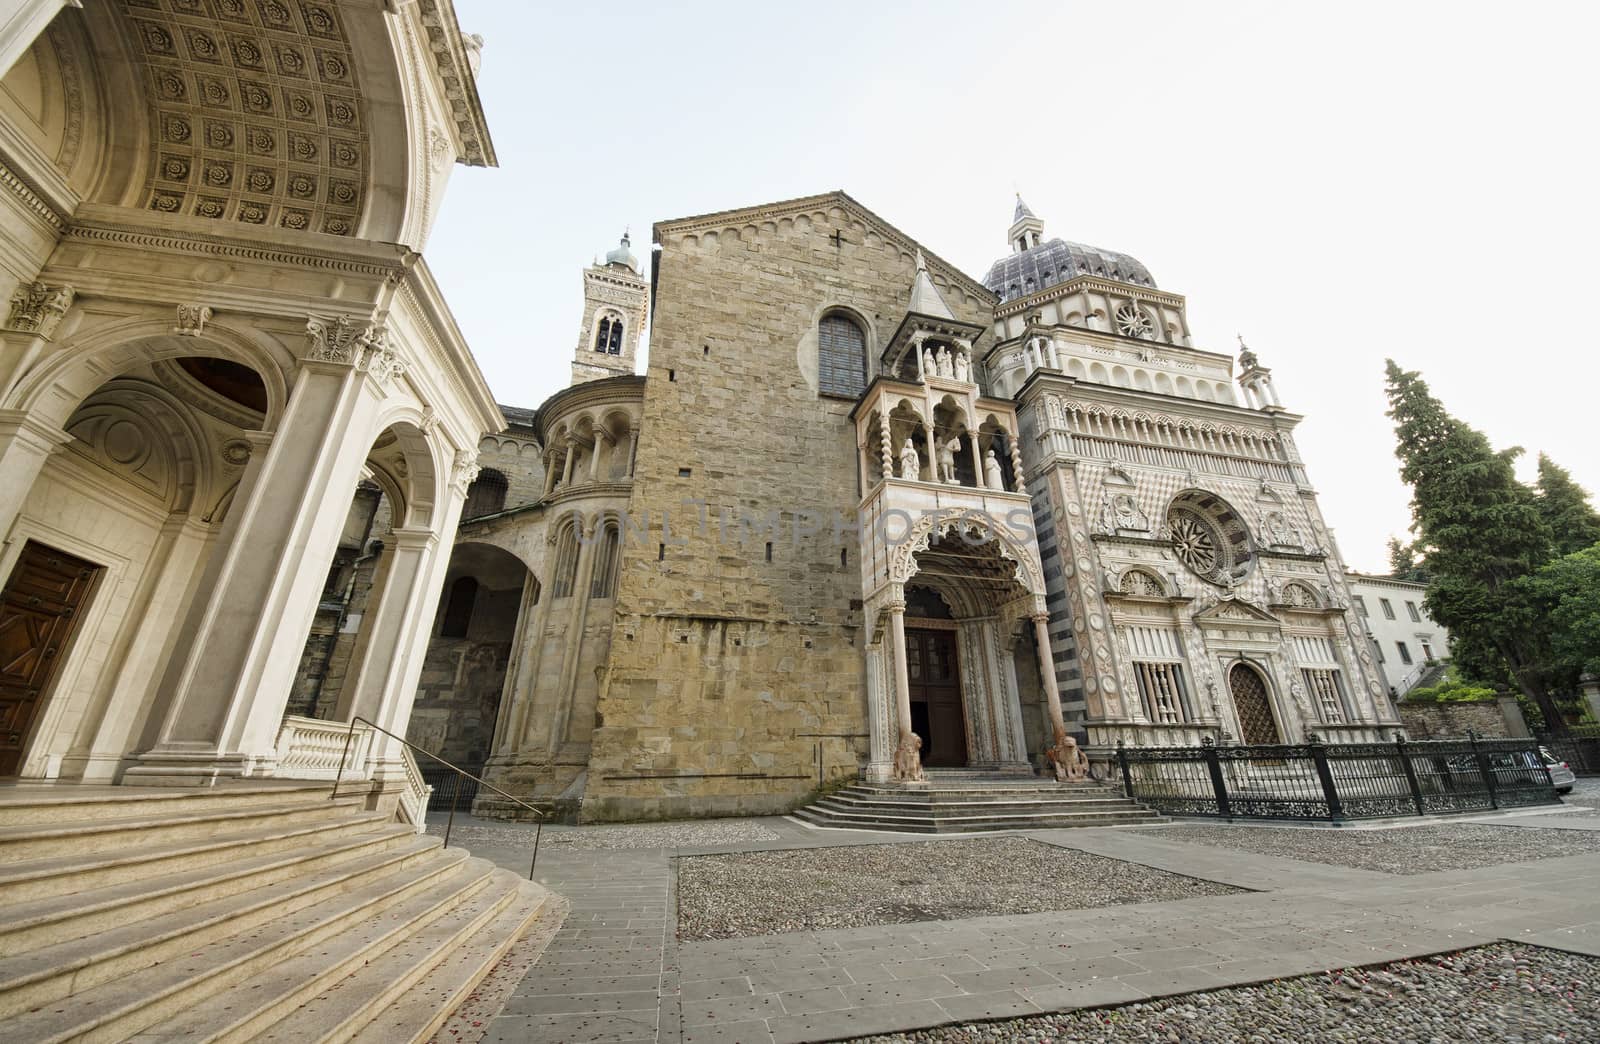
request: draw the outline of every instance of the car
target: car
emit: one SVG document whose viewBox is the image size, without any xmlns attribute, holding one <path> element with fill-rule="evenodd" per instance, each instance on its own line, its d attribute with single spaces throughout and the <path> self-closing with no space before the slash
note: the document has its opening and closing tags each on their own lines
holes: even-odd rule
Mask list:
<svg viewBox="0 0 1600 1044">
<path fill-rule="evenodd" d="M 1550 774 L 1551 780 L 1559 794 L 1567 794 L 1572 791 L 1576 782 L 1576 776 L 1567 763 L 1558 759 L 1547 748 L 1540 746 L 1539 754 Z"/>
</svg>

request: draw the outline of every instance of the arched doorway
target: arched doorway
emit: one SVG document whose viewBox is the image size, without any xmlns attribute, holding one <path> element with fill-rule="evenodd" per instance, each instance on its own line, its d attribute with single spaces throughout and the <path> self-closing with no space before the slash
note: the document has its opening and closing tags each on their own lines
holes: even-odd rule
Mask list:
<svg viewBox="0 0 1600 1044">
<path fill-rule="evenodd" d="M 1258 670 L 1239 662 L 1229 670 L 1229 684 L 1244 743 L 1251 745 L 1274 745 L 1282 742 L 1271 708 L 1271 704 L 1265 680 Z"/>
</svg>

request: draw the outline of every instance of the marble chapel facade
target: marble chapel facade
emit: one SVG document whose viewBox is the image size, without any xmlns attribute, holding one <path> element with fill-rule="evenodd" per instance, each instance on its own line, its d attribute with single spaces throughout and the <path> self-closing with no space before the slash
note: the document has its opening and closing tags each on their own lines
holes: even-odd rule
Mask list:
<svg viewBox="0 0 1600 1044">
<path fill-rule="evenodd" d="M 1237 358 L 1196 346 L 1181 296 L 1158 287 L 1146 267 L 1126 255 L 1051 238 L 1019 199 L 1005 254 L 979 282 L 840 192 L 656 224 L 654 262 L 646 278 L 627 240 L 583 273 L 584 303 L 569 386 L 535 410 L 503 407 L 509 427 L 485 438 L 436 615 L 409 734 L 506 788 L 590 821 L 784 811 L 824 781 L 858 773 L 883 781 L 941 765 L 1019 774 L 1048 770 L 1058 724 L 1101 769 L 1117 743 L 1193 744 L 1208 736 L 1257 743 L 1376 739 L 1398 727 L 1351 609 L 1343 571 L 1269 371 L 1247 348 Z M 652 322 L 648 370 L 634 376 L 644 320 Z M 479 812 L 509 811 L 486 791 Z"/>
</svg>

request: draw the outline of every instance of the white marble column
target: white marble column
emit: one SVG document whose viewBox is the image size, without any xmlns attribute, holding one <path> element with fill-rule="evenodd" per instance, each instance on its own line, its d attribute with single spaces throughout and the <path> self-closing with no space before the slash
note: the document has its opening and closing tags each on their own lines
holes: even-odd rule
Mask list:
<svg viewBox="0 0 1600 1044">
<path fill-rule="evenodd" d="M 0 537 L 9 532 L 48 457 L 60 447 L 71 441 L 71 435 L 35 415 L 16 411 L 0 411 Z"/>
<path fill-rule="evenodd" d="M 886 608 L 890 615 L 890 629 L 895 693 L 899 734 L 895 742 L 896 758 L 896 779 L 906 778 L 899 770 L 900 755 L 904 752 L 907 739 L 913 732 L 911 715 L 906 640 L 904 621 L 905 602 L 897 601 L 889 604 Z"/>
<path fill-rule="evenodd" d="M 60 11 L 68 7 L 82 7 L 81 0 L 12 0 L 0 6 L 0 76 L 4 75 L 28 49 Z"/>
<path fill-rule="evenodd" d="M 382 377 L 346 362 L 306 362 L 297 379 L 278 431 L 267 443 L 259 436 L 215 551 L 210 557 L 161 684 L 163 718 L 156 742 L 125 775 L 125 782 L 210 784 L 222 776 L 257 776 L 271 773 L 278 728 L 330 562 L 343 529 L 352 494 L 362 473 L 384 394 Z"/>
<path fill-rule="evenodd" d="M 1033 616 L 1038 659 L 1042 681 L 1045 690 L 1050 727 L 1065 731 L 1063 713 L 1052 655 L 1048 631 L 1049 613 L 1041 613 Z"/>
</svg>

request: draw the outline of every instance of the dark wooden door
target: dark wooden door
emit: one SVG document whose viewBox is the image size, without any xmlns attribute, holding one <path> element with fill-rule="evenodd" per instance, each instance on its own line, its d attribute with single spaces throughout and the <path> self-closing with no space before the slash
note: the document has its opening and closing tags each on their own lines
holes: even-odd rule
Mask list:
<svg viewBox="0 0 1600 1044">
<path fill-rule="evenodd" d="M 0 776 L 16 775 L 31 725 L 41 705 L 44 694 L 61 661 L 61 655 L 80 620 L 99 568 L 92 564 L 33 541 L 27 542 L 0 597 Z"/>
<path fill-rule="evenodd" d="M 954 630 L 909 630 L 907 634 L 907 663 L 913 714 L 913 727 L 923 739 L 922 762 L 929 767 L 961 767 L 967 764 L 967 746 Z"/>
<path fill-rule="evenodd" d="M 1262 676 L 1255 669 L 1237 663 L 1229 672 L 1229 683 L 1245 745 L 1275 745 L 1282 742 L 1271 709 L 1269 696 Z"/>
</svg>

